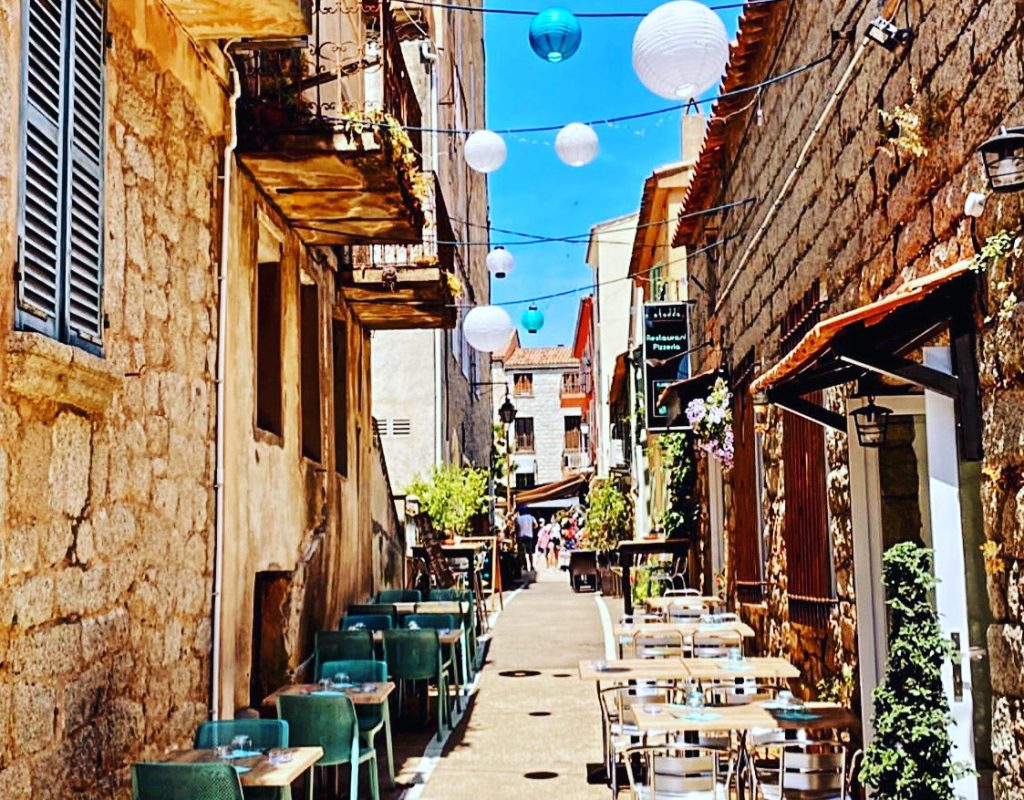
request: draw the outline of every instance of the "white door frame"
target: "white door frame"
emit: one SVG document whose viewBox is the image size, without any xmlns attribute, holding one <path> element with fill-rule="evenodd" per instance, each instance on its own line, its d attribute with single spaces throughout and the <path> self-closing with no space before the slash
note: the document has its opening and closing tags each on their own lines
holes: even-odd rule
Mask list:
<svg viewBox="0 0 1024 800">
<path fill-rule="evenodd" d="M 926 390 L 924 395 L 879 398 L 881 404 L 892 409 L 895 415 L 924 415 L 928 456 L 929 506 L 935 573 L 939 581 L 935 594 L 940 627 L 946 637 L 958 632 L 965 657 L 969 648 L 966 585 L 959 487 L 959 460 L 954 399 Z M 877 450 L 860 447 L 852 417 L 848 417 L 850 468 L 851 513 L 854 535 L 855 580 L 862 719 L 866 743 L 875 735 L 871 720 L 873 709 L 872 692 L 884 677 L 887 647 L 881 547 L 882 539 L 881 500 Z M 950 732 L 953 740 L 953 759 L 974 766 L 973 705 L 969 664 L 963 671 L 963 689 L 960 701 L 953 696 L 953 668 L 947 663 L 941 671 L 954 722 Z M 924 364 L 951 375 L 951 359 L 948 347 L 924 347 Z M 977 779 L 969 774 L 955 783 L 956 796 L 969 800 L 977 799 Z M 863 398 L 848 400 L 849 412 L 865 404 Z"/>
</svg>

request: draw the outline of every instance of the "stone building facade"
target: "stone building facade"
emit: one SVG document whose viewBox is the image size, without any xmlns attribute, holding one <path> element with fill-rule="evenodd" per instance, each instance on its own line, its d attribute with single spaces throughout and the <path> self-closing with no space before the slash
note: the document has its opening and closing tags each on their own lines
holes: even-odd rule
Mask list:
<svg viewBox="0 0 1024 800">
<path fill-rule="evenodd" d="M 777 4 L 747 11 L 722 89 L 742 88 L 824 57 L 823 61 L 754 95 L 738 95 L 719 103 L 687 202 L 687 212 L 747 200 L 724 213 L 680 222 L 676 244 L 714 247 L 705 258 L 691 260 L 690 272 L 705 289 L 695 295 L 694 337 L 706 333 L 716 347 L 700 356 L 704 367 L 726 367 L 738 394 L 781 362 L 818 322 L 884 298 L 912 279 L 929 276 L 975 255 L 971 222 L 963 213 L 966 195 L 987 190 L 977 147 L 1003 124 L 1019 125 L 1024 116 L 1024 12 L 1020 3 L 1004 0 L 951 4 L 932 0 L 884 5 L 897 27 L 909 27 L 912 38 L 891 52 L 863 38 L 878 9 L 843 0 L 809 6 Z M 796 658 L 810 693 L 822 676 L 838 674 L 844 664 L 864 686 L 864 644 L 872 634 L 856 611 L 866 603 L 865 563 L 855 552 L 866 533 L 859 521 L 852 436 L 827 427 L 815 435 L 773 404 L 758 424 L 757 526 L 742 529 L 761 539 L 751 546 L 740 539 L 737 470 L 726 471 L 724 527 L 729 588 L 741 612 L 759 626 L 764 649 Z M 983 719 L 973 741 L 980 782 L 969 791 L 1006 798 L 1024 796 L 1024 679 L 1020 599 L 1021 485 L 1021 312 L 1015 301 L 1024 287 L 1018 257 L 981 274 L 978 305 L 966 334 L 975 336 L 983 454 L 978 477 L 977 466 L 961 453 L 961 503 L 965 519 L 979 502 L 989 557 L 982 572 L 979 544 L 964 533 L 963 561 L 972 620 L 987 590 L 991 624 L 972 627 L 967 644 L 988 660 L 964 664 Z M 800 515 L 805 480 L 784 470 L 788 434 L 807 453 L 822 447 L 825 538 L 820 578 L 828 584 L 824 597 L 800 598 L 792 581 L 805 579 L 807 554 L 787 549 L 787 515 Z M 980 241 L 1002 229 L 1020 234 L 1022 220 L 1021 195 L 991 195 L 975 232 Z M 815 404 L 846 419 L 856 386 L 827 384 Z M 879 393 L 920 399 L 921 391 L 868 382 Z M 923 339 L 906 358 L 921 361 L 920 344 L 946 349 L 950 338 Z M 890 475 L 882 488 L 900 485 Z M 775 387 L 769 374 L 760 386 Z"/>
<path fill-rule="evenodd" d="M 22 197 L 23 163 L 43 151 L 22 148 L 23 49 L 63 37 L 39 37 L 52 5 L 33 0 L 0 2 L 0 127 L 0 261 L 11 266 L 0 272 L 0 789 L 11 797 L 128 797 L 129 764 L 189 743 L 199 722 L 260 703 L 262 689 L 304 671 L 316 629 L 333 627 L 346 604 L 401 581 L 404 546 L 370 409 L 370 331 L 389 324 L 372 309 L 403 313 L 410 294 L 401 269 L 396 289 L 371 308 L 364 298 L 383 291 L 379 281 L 360 287 L 345 261 L 345 247 L 318 246 L 259 170 L 262 155 L 224 154 L 238 132 L 232 125 L 232 69 L 217 40 L 304 35 L 312 24 L 301 3 L 281 0 L 255 4 L 127 0 L 65 4 L 82 17 L 67 22 L 92 50 L 75 51 L 77 62 L 100 78 L 99 124 L 101 206 L 80 200 L 72 212 L 101 221 L 95 291 L 97 332 L 81 341 L 37 314 L 29 320 L 24 299 L 38 237 Z M 260 400 L 266 385 L 277 389 L 276 418 L 268 423 Z M 417 218 L 412 199 L 403 194 L 394 217 Z M 82 252 L 69 250 L 56 259 L 58 272 Z M 278 321 L 269 340 L 263 314 L 269 308 Z M 416 318 L 420 324 L 446 324 L 444 313 Z M 277 295 L 264 295 L 263 277 L 273 274 Z M 76 216 L 68 227 L 89 232 Z"/>
</svg>

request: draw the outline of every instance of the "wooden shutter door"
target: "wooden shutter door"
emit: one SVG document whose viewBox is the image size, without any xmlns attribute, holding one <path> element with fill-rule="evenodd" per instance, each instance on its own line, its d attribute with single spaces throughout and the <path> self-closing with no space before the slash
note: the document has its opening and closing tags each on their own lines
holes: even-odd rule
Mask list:
<svg viewBox="0 0 1024 800">
<path fill-rule="evenodd" d="M 105 44 L 103 8 L 94 0 L 74 0 L 71 30 L 71 65 L 69 81 L 70 121 L 68 180 L 68 198 L 66 214 L 66 323 L 70 341 L 78 345 L 82 339 L 98 348 L 102 342 L 103 194 L 104 122 L 104 64 Z"/>
<path fill-rule="evenodd" d="M 64 237 L 62 203 L 64 178 L 62 169 L 64 145 L 61 133 L 65 107 L 64 79 L 66 54 L 65 17 L 61 4 L 55 0 L 29 0 L 23 31 L 26 43 L 22 65 L 23 76 L 21 181 L 19 204 L 19 269 L 17 285 L 18 324 L 55 337 L 59 334 L 59 302 L 62 242 Z"/>
</svg>

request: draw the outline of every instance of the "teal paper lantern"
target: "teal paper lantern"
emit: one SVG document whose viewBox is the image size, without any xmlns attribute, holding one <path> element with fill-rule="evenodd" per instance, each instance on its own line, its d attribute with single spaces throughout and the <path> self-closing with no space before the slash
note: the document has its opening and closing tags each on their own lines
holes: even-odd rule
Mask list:
<svg viewBox="0 0 1024 800">
<path fill-rule="evenodd" d="M 531 305 L 521 316 L 521 323 L 528 333 L 535 334 L 543 327 L 545 319 L 544 314 L 535 305 Z"/>
<path fill-rule="evenodd" d="M 571 57 L 579 48 L 582 36 L 580 24 L 574 14 L 566 9 L 557 7 L 552 7 L 540 12 L 534 17 L 530 27 L 529 36 L 531 47 L 538 56 L 551 63 L 558 63 Z"/>
</svg>

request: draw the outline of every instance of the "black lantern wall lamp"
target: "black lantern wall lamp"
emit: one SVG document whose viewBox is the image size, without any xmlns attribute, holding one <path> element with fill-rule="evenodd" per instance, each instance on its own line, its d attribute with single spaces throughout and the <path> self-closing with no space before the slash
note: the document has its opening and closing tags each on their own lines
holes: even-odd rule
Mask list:
<svg viewBox="0 0 1024 800">
<path fill-rule="evenodd" d="M 870 395 L 866 405 L 852 412 L 858 441 L 861 447 L 868 448 L 879 448 L 885 445 L 887 438 L 889 421 L 893 411 L 888 408 L 876 405 L 874 397 Z"/>
<path fill-rule="evenodd" d="M 516 418 L 517 412 L 516 408 L 512 403 L 506 391 L 505 400 L 499 408 L 498 413 L 500 421 L 507 425 L 513 424 Z"/>
<path fill-rule="evenodd" d="M 984 142 L 979 149 L 991 190 L 997 193 L 1005 193 L 1019 191 L 1024 188 L 1024 127 L 1008 128 L 1003 125 L 997 135 Z"/>
</svg>

